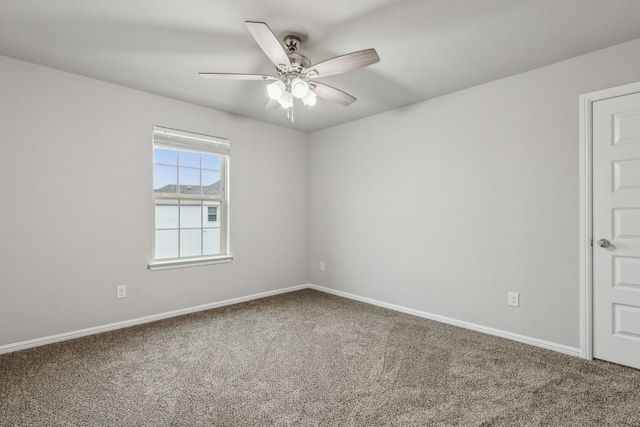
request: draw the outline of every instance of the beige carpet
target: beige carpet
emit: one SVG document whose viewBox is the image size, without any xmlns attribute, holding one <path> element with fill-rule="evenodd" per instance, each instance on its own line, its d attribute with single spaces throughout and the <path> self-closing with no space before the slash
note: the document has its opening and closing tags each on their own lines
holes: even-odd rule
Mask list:
<svg viewBox="0 0 640 427">
<path fill-rule="evenodd" d="M 313 291 L 301 291 L 0 356 L 0 426 L 454 426 L 640 426 L 640 371 L 600 361 L 591 362 Z"/>
</svg>

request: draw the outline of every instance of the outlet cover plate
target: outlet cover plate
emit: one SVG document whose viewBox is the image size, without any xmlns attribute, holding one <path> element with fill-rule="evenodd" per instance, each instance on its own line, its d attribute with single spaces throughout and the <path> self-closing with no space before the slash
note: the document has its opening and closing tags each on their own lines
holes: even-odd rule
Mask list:
<svg viewBox="0 0 640 427">
<path fill-rule="evenodd" d="M 508 305 L 510 306 L 519 307 L 519 293 L 517 292 L 508 292 Z"/>
<path fill-rule="evenodd" d="M 119 285 L 121 286 L 117 286 L 116 299 L 126 298 L 126 285 Z"/>
</svg>

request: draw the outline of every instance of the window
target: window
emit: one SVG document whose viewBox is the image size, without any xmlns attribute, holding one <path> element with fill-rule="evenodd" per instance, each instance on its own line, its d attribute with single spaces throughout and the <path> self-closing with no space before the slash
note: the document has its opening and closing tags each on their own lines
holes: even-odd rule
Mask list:
<svg viewBox="0 0 640 427">
<path fill-rule="evenodd" d="M 180 267 L 197 264 L 206 264 L 231 261 L 228 246 L 228 182 L 229 144 L 228 140 L 158 127 L 154 127 L 153 132 L 154 155 L 153 168 L 153 194 L 155 211 L 153 259 L 148 268 L 153 269 Z"/>
<path fill-rule="evenodd" d="M 217 209 L 219 209 L 215 206 L 210 206 L 212 207 L 208 207 L 208 221 L 211 222 L 217 222 Z"/>
</svg>

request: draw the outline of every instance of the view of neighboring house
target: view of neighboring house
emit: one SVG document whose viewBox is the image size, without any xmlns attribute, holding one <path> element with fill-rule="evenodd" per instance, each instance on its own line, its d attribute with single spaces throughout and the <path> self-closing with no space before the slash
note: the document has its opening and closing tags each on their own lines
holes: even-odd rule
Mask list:
<svg viewBox="0 0 640 427">
<path fill-rule="evenodd" d="M 219 214 L 220 202 L 195 200 L 191 201 L 168 199 L 157 199 L 155 206 L 156 223 L 155 242 L 155 251 L 156 259 L 176 258 L 180 256 L 198 256 L 219 254 L 221 250 L 221 224 Z M 221 185 L 218 181 L 208 186 L 166 185 L 155 190 L 156 193 L 167 194 L 198 195 L 220 195 Z"/>
</svg>

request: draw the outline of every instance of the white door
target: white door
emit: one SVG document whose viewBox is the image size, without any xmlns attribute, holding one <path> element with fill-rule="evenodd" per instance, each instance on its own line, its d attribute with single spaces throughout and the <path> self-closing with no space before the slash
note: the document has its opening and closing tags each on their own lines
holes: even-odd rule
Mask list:
<svg viewBox="0 0 640 427">
<path fill-rule="evenodd" d="M 599 101 L 593 102 L 593 303 L 593 354 L 596 358 L 630 366 L 640 369 L 640 92 Z"/>
</svg>

